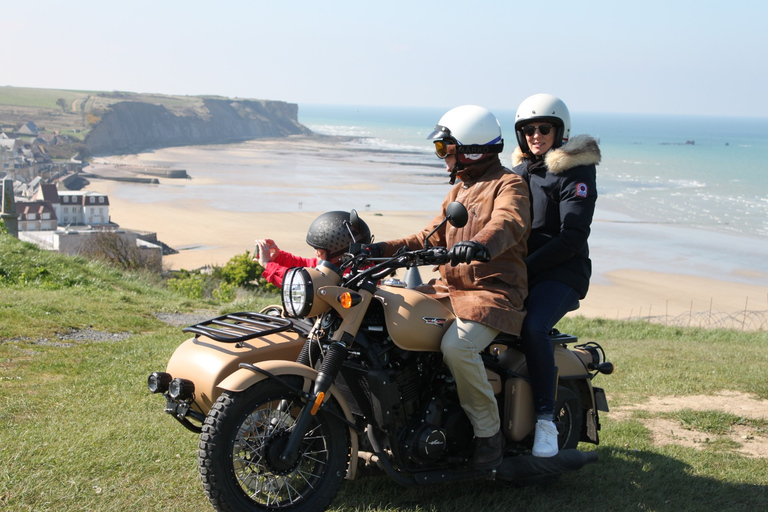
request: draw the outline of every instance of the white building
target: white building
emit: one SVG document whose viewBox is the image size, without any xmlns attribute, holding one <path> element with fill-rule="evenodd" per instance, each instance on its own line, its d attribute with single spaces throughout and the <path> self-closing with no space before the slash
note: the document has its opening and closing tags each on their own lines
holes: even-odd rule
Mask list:
<svg viewBox="0 0 768 512">
<path fill-rule="evenodd" d="M 59 225 L 65 226 L 70 225 L 102 225 L 110 223 L 109 208 L 109 202 L 108 198 L 105 194 L 89 191 L 57 191 L 59 199 L 60 210 L 58 218 L 59 220 Z"/>
<path fill-rule="evenodd" d="M 106 233 L 114 234 L 121 239 L 126 251 L 131 252 L 127 247 L 135 246 L 140 253 L 131 255 L 144 263 L 149 268 L 162 269 L 162 246 L 141 239 L 139 233 L 121 230 L 107 231 L 88 229 L 77 230 L 25 231 L 19 230 L 19 239 L 32 243 L 43 249 L 56 251 L 71 255 L 86 255 L 95 251 L 98 252 L 98 241 L 94 241 L 93 237 L 97 237 Z"/>
</svg>

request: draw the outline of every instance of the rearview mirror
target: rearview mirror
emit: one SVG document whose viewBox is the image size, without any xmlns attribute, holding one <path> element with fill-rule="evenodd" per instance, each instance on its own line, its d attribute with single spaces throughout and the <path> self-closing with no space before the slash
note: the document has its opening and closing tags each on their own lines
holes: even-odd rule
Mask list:
<svg viewBox="0 0 768 512">
<path fill-rule="evenodd" d="M 468 212 L 462 203 L 454 201 L 449 204 L 446 209 L 446 216 L 441 223 L 426 236 L 424 240 L 424 247 L 425 249 L 429 248 L 429 238 L 448 221 L 453 226 L 459 228 L 464 227 L 468 220 Z"/>
<path fill-rule="evenodd" d="M 452 226 L 459 228 L 464 227 L 468 221 L 468 212 L 465 206 L 461 202 L 454 201 L 449 204 L 446 209 L 447 216 L 446 217 Z"/>
</svg>

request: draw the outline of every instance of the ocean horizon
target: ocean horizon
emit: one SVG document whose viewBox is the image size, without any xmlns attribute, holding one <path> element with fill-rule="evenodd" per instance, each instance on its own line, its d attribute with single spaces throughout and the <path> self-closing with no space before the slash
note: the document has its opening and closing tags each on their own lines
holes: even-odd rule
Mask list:
<svg viewBox="0 0 768 512">
<path fill-rule="evenodd" d="M 618 219 L 667 224 L 758 238 L 768 241 L 768 119 L 638 114 L 608 114 L 572 112 L 572 135 L 587 134 L 599 139 L 602 157 L 598 172 L 598 209 L 618 215 Z M 425 139 L 446 109 L 313 105 L 299 105 L 299 121 L 316 133 L 357 138 L 353 144 L 381 154 L 384 160 L 389 153 L 394 165 L 411 164 L 442 169 L 442 163 L 434 156 L 432 145 Z M 516 143 L 513 129 L 515 112 L 511 110 L 494 111 L 501 125 L 506 147 L 501 157 L 503 164 L 511 168 L 511 155 Z"/>
<path fill-rule="evenodd" d="M 572 135 L 587 133 L 599 139 L 603 159 L 597 170 L 598 202 L 589 242 L 594 271 L 593 282 L 606 284 L 605 275 L 611 271 L 629 268 L 663 273 L 700 276 L 768 287 L 768 169 L 768 119 L 740 119 L 572 113 Z M 433 146 L 426 138 L 444 111 L 437 109 L 400 109 L 299 105 L 299 121 L 316 133 L 341 138 L 273 139 L 191 147 L 167 148 L 128 157 L 136 165 L 161 165 L 187 169 L 192 180 L 164 180 L 158 185 L 122 184 L 110 193 L 132 204 L 165 203 L 169 201 L 193 202 L 215 210 L 247 214 L 248 222 L 258 222 L 260 212 L 288 213 L 356 209 L 363 216 L 402 212 L 437 212 L 449 187 L 444 164 L 434 155 Z M 515 112 L 497 112 L 506 142 L 501 161 L 508 166 L 516 141 L 511 129 Z"/>
</svg>

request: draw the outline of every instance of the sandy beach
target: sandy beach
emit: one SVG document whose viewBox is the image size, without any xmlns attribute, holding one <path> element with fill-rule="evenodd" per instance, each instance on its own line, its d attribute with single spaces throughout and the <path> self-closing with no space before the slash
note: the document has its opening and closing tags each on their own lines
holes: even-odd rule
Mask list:
<svg viewBox="0 0 768 512">
<path fill-rule="evenodd" d="M 139 184 L 93 179 L 87 189 L 109 194 L 111 220 L 125 228 L 157 232 L 158 239 L 181 252 L 164 258 L 165 266 L 172 269 L 193 269 L 208 265 L 221 265 L 237 254 L 252 250 L 256 238 L 272 238 L 284 250 L 306 256 L 313 254 L 305 242 L 306 230 L 314 218 L 325 210 L 356 208 L 379 241 L 417 232 L 433 218 L 448 187 L 438 167 L 416 167 L 401 163 L 396 165 L 376 153 L 342 147 L 328 139 L 300 138 L 254 141 L 236 145 L 169 148 L 146 153 L 99 159 L 108 164 L 155 165 L 186 169 L 191 178 L 186 180 L 160 179 L 160 185 Z M 768 267 L 763 258 L 768 252 L 767 240 L 722 235 L 678 226 L 647 224 L 624 217 L 614 205 L 599 200 L 590 241 L 594 272 L 591 290 L 578 311 L 571 314 L 614 319 L 655 317 L 657 321 L 679 324 L 714 324 L 730 317 L 732 326 L 757 313 L 758 323 L 751 328 L 765 328 L 768 305 Z M 248 201 L 226 202 L 240 192 L 250 194 Z M 411 181 L 421 186 L 405 186 Z"/>
</svg>

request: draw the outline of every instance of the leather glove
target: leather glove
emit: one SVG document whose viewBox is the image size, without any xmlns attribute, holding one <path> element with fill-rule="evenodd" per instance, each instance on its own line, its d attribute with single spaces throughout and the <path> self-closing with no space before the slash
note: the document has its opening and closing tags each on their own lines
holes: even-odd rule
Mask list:
<svg viewBox="0 0 768 512">
<path fill-rule="evenodd" d="M 366 253 L 370 257 L 376 258 L 383 256 L 383 249 L 381 243 L 376 243 L 372 244 L 363 244 L 361 248 L 361 253 Z"/>
<path fill-rule="evenodd" d="M 453 267 L 461 263 L 470 263 L 473 261 L 479 261 L 486 262 L 490 260 L 490 253 L 486 246 L 476 241 L 463 241 L 455 244 L 449 252 L 451 264 Z"/>
</svg>

